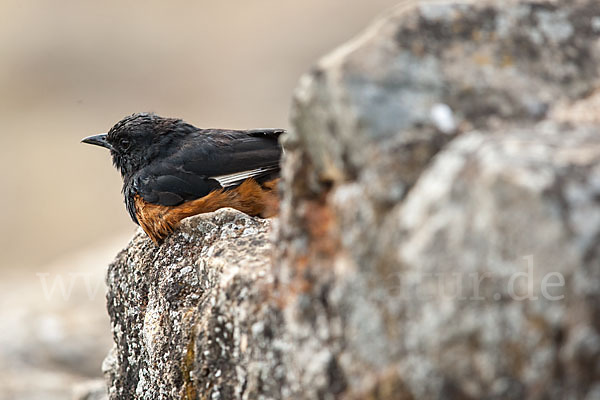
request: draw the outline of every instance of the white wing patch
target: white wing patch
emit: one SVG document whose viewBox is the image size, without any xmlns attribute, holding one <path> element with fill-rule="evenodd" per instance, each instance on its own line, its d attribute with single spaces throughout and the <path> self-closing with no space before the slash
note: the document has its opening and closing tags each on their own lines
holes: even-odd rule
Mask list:
<svg viewBox="0 0 600 400">
<path fill-rule="evenodd" d="M 236 185 L 247 179 L 256 177 L 264 175 L 269 172 L 276 170 L 279 166 L 275 166 L 271 167 L 262 167 L 250 170 L 224 175 L 209 177 L 218 181 L 223 188 Z"/>
</svg>

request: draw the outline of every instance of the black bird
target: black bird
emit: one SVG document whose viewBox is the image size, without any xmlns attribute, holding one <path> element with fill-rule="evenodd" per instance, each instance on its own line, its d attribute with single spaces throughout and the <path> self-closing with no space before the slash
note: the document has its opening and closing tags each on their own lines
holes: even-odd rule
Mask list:
<svg viewBox="0 0 600 400">
<path fill-rule="evenodd" d="M 151 113 L 138 113 L 124 118 L 112 127 L 108 133 L 83 138 L 82 142 L 104 147 L 110 150 L 113 162 L 123 177 L 123 191 L 126 207 L 133 221 L 141 226 L 155 243 L 159 243 L 172 232 L 183 218 L 202 213 L 211 212 L 224 207 L 231 207 L 253 216 L 269 217 L 277 214 L 279 201 L 277 191 L 282 150 L 277 138 L 286 131 L 279 129 L 238 130 L 210 129 L 199 129 L 179 119 L 161 117 Z"/>
</svg>

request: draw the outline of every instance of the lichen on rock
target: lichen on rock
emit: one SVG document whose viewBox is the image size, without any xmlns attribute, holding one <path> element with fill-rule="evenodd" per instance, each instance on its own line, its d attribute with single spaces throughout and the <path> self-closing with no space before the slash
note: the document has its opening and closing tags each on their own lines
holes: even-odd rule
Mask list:
<svg viewBox="0 0 600 400">
<path fill-rule="evenodd" d="M 278 317 L 265 299 L 269 298 L 273 282 L 270 253 L 272 245 L 268 238 L 271 223 L 267 220 L 255 219 L 231 209 L 223 209 L 216 212 L 188 219 L 162 246 L 156 246 L 140 231 L 125 250 L 121 252 L 108 271 L 108 306 L 116 346 L 105 363 L 105 372 L 108 378 L 111 398 L 196 398 L 209 387 L 212 393 L 221 393 L 222 398 L 234 398 L 244 391 L 250 390 L 254 377 L 248 372 L 250 356 L 266 345 L 258 343 L 262 334 L 251 335 L 253 326 Z M 274 354 L 272 349 L 257 356 L 257 360 Z"/>
</svg>

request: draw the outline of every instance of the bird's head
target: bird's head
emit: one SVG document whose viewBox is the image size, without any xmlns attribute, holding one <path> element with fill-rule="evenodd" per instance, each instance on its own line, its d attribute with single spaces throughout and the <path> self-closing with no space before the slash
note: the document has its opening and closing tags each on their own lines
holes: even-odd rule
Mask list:
<svg viewBox="0 0 600 400">
<path fill-rule="evenodd" d="M 120 171 L 123 177 L 130 176 L 139 169 L 147 165 L 165 149 L 174 136 L 182 130 L 180 126 L 186 124 L 178 119 L 164 118 L 152 113 L 137 113 L 126 117 L 117 123 L 107 133 L 87 137 L 82 140 L 83 143 L 96 145 L 110 149 L 113 163 Z"/>
</svg>

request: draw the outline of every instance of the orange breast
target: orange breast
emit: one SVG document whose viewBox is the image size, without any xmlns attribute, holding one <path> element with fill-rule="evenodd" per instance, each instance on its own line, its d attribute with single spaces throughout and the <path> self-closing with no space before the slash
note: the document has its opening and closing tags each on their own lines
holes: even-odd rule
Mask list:
<svg viewBox="0 0 600 400">
<path fill-rule="evenodd" d="M 216 190 L 201 198 L 186 202 L 177 206 L 164 206 L 145 202 L 141 196 L 136 195 L 134 200 L 137 218 L 142 228 L 157 245 L 175 229 L 182 219 L 195 215 L 214 211 L 221 208 L 230 207 L 243 212 L 251 216 L 260 216 L 266 218 L 277 215 L 279 206 L 279 200 L 277 192 L 277 179 L 261 184 L 252 179 L 248 179 L 239 186 L 229 190 Z"/>
</svg>

